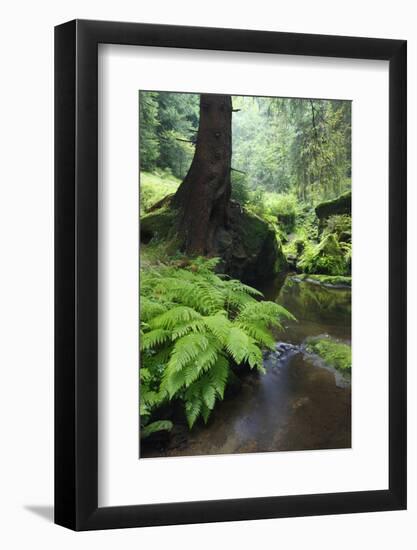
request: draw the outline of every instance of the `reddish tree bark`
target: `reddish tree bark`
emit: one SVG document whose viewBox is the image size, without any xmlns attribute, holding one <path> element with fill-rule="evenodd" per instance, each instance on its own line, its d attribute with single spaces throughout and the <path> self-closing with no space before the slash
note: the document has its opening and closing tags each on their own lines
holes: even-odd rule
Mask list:
<svg viewBox="0 0 417 550">
<path fill-rule="evenodd" d="M 214 253 L 216 248 L 216 235 L 219 229 L 227 227 L 228 209 L 231 192 L 231 183 L 230 179 L 232 147 L 231 138 L 232 103 L 230 95 L 222 95 L 200 94 L 200 117 L 194 158 L 187 175 L 173 198 L 173 206 L 181 210 L 180 225 L 180 230 L 184 237 L 184 243 L 185 251 L 190 254 L 207 254 Z"/>
</svg>

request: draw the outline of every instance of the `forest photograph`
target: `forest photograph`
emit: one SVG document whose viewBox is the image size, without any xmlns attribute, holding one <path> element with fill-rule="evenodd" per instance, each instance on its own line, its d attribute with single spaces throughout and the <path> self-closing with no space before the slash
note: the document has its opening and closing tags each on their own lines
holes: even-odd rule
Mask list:
<svg viewBox="0 0 417 550">
<path fill-rule="evenodd" d="M 140 90 L 138 96 L 139 140 L 139 203 L 138 210 L 140 262 L 139 289 L 140 302 L 139 335 L 139 458 L 209 455 L 351 448 L 351 292 L 352 240 L 351 197 L 351 100 L 267 97 Z"/>
</svg>

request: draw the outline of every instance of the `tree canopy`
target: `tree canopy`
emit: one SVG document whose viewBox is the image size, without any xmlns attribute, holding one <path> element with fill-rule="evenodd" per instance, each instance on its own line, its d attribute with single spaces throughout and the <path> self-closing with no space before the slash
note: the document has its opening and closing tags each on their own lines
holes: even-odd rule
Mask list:
<svg viewBox="0 0 417 550">
<path fill-rule="evenodd" d="M 351 185 L 351 101 L 309 99 L 233 96 L 232 139 L 232 183 L 252 190 L 294 194 L 303 201 L 312 204 L 321 200 L 333 198 L 350 189 Z M 199 120 L 199 94 L 192 94 L 165 92 L 140 92 L 140 162 L 142 171 L 166 170 L 181 180 L 186 176 L 193 158 Z"/>
</svg>

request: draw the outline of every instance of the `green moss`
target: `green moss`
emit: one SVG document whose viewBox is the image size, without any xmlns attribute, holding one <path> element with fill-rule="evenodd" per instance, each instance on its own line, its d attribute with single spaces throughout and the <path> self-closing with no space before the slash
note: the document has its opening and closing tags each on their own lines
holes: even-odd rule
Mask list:
<svg viewBox="0 0 417 550">
<path fill-rule="evenodd" d="M 152 239 L 165 239 L 173 235 L 176 226 L 177 216 L 177 212 L 167 206 L 140 217 L 140 227 L 141 241 L 148 242 Z"/>
<path fill-rule="evenodd" d="M 300 261 L 299 260 L 298 266 L 304 273 L 328 275 L 348 275 L 350 267 L 348 253 L 344 246 L 341 246 L 334 234 L 329 234 L 324 237 L 318 245 L 310 245 L 306 247 Z"/>
<path fill-rule="evenodd" d="M 323 233 L 327 234 L 332 233 L 336 235 L 339 241 L 342 234 L 346 235 L 350 235 L 350 242 L 351 240 L 351 228 L 352 230 L 351 216 L 347 214 L 341 215 L 333 215 L 328 218 L 326 226 Z"/>
<path fill-rule="evenodd" d="M 242 238 L 247 254 L 250 255 L 254 253 L 260 249 L 263 243 L 268 236 L 268 232 L 273 231 L 269 226 L 267 222 L 255 214 L 244 210 L 240 220 L 240 227 Z"/>
<path fill-rule="evenodd" d="M 270 271 L 269 266 L 272 266 L 272 274 L 278 274 L 286 269 L 286 260 L 279 237 L 273 227 L 264 220 L 252 213 L 244 212 L 241 224 L 241 238 L 243 246 L 248 257 L 256 256 L 259 268 L 265 272 Z"/>
<path fill-rule="evenodd" d="M 349 373 L 351 370 L 351 365 L 352 361 L 351 356 L 351 347 L 346 344 L 334 341 L 329 338 L 310 338 L 307 343 L 307 350 L 320 356 L 326 364 L 341 371 Z"/>
<path fill-rule="evenodd" d="M 140 205 L 141 213 L 145 212 L 156 203 L 168 195 L 175 193 L 181 181 L 168 172 L 158 171 L 153 173 L 141 171 L 140 175 Z"/>
<path fill-rule="evenodd" d="M 300 274 L 293 278 L 297 281 L 298 280 L 312 283 L 330 287 L 351 287 L 352 278 L 349 276 L 332 276 L 328 275 L 308 274 Z"/>
<path fill-rule="evenodd" d="M 323 202 L 317 205 L 315 209 L 315 213 L 320 220 L 327 218 L 333 215 L 347 214 L 351 214 L 351 190 L 334 199 Z"/>
</svg>

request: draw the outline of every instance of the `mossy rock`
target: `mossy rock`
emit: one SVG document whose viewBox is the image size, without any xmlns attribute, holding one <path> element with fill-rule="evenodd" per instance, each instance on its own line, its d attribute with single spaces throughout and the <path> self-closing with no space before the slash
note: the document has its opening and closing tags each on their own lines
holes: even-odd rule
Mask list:
<svg viewBox="0 0 417 550">
<path fill-rule="evenodd" d="M 178 212 L 166 206 L 164 207 L 149 213 L 141 217 L 140 222 L 140 234 L 141 242 L 147 243 L 152 239 L 166 239 L 172 236 L 177 225 Z"/>
<path fill-rule="evenodd" d="M 232 276 L 246 282 L 255 283 L 272 277 L 288 269 L 287 262 L 283 252 L 281 243 L 273 227 L 256 215 L 232 204 L 231 211 L 229 236 L 230 242 L 229 247 L 219 250 L 224 261 L 225 272 Z"/>
<path fill-rule="evenodd" d="M 315 211 L 316 215 L 320 220 L 324 220 L 333 215 L 351 214 L 351 191 L 349 191 L 332 200 L 326 201 L 321 203 L 316 206 Z"/>
<path fill-rule="evenodd" d="M 257 216 L 244 210 L 236 203 L 231 200 L 229 226 L 219 229 L 215 239 L 215 247 L 213 254 L 219 256 L 222 260 L 219 269 L 232 277 L 237 278 L 245 282 L 255 283 L 270 278 L 287 269 L 287 264 L 280 241 L 274 229 L 266 222 Z M 181 249 L 181 243 L 178 234 L 178 212 L 165 203 L 163 207 L 141 217 L 140 224 L 141 242 L 146 244 L 153 240 L 174 242 L 176 251 Z"/>
<path fill-rule="evenodd" d="M 328 337 L 315 337 L 307 340 L 306 347 L 308 351 L 317 355 L 329 366 L 345 373 L 350 373 L 352 364 L 351 347 L 347 344 L 336 341 Z"/>
<path fill-rule="evenodd" d="M 297 266 L 302 272 L 311 274 L 332 275 L 350 275 L 350 269 L 347 257 L 346 245 L 340 245 L 334 233 L 325 236 L 319 244 L 313 247 L 307 248 Z"/>
<path fill-rule="evenodd" d="M 336 276 L 313 274 L 301 274 L 292 278 L 297 282 L 305 282 L 331 288 L 351 288 L 352 280 L 350 276 Z"/>
</svg>

